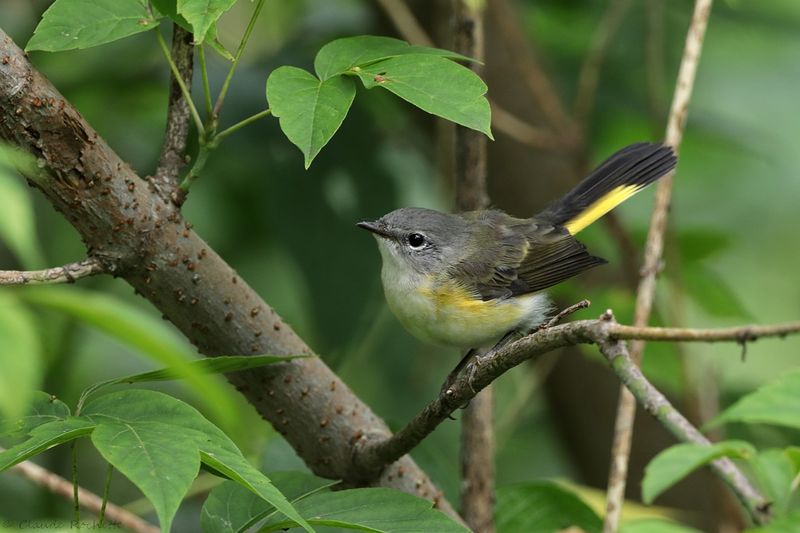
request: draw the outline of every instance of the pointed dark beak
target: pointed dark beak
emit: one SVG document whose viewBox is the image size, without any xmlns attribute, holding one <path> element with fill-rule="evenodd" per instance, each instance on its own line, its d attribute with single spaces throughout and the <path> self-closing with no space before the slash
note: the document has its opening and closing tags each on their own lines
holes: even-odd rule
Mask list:
<svg viewBox="0 0 800 533">
<path fill-rule="evenodd" d="M 355 224 L 359 227 L 369 231 L 377 235 L 387 238 L 391 236 L 385 224 L 379 221 L 362 221 Z"/>
</svg>

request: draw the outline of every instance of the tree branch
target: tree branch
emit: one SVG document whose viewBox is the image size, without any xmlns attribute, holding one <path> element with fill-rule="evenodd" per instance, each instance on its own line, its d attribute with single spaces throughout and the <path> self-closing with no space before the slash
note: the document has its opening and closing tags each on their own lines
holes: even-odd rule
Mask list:
<svg viewBox="0 0 800 533">
<path fill-rule="evenodd" d="M 0 137 L 36 155 L 44 174 L 31 181 L 79 232 L 91 253 L 105 268 L 126 281 L 157 308 L 205 355 L 266 353 L 278 355 L 307 354 L 313 352 L 259 295 L 193 231 L 174 204 L 153 192 L 85 121 L 75 108 L 30 64 L 22 51 L 0 29 L 0 123 Z M 353 464 L 354 446 L 373 438 L 390 434 L 387 425 L 342 382 L 319 358 L 308 358 L 231 374 L 228 379 L 287 440 L 315 474 L 352 483 L 389 486 L 433 500 L 445 513 L 457 517 L 451 506 L 409 456 L 366 479 L 358 476 Z"/>
<path fill-rule="evenodd" d="M 169 198 L 178 185 L 179 172 L 186 163 L 185 154 L 187 140 L 191 118 L 189 105 L 175 76 L 171 70 L 170 85 L 165 136 L 157 168 L 150 180 L 159 192 L 163 198 Z M 192 33 L 173 23 L 173 37 L 171 51 L 171 56 L 186 87 L 190 92 L 193 73 L 193 60 L 194 48 L 192 44 L 193 37 Z"/>
<path fill-rule="evenodd" d="M 106 272 L 106 270 L 98 259 L 91 257 L 82 261 L 68 264 L 43 270 L 29 271 L 0 271 L 0 285 L 50 284 L 61 283 L 74 283 L 76 280 Z"/>
<path fill-rule="evenodd" d="M 73 500 L 73 486 L 72 482 L 30 461 L 24 461 L 14 466 L 11 470 L 19 472 L 25 478 L 59 496 L 71 501 Z M 136 515 L 115 504 L 107 502 L 105 508 L 105 516 L 108 520 L 136 533 L 157 533 L 159 529 Z M 81 487 L 78 487 L 78 494 L 80 505 L 95 515 L 99 515 L 104 502 L 101 497 Z M 5 451 L 1 446 L 0 451 Z"/>
<path fill-rule="evenodd" d="M 694 11 L 688 32 L 669 117 L 665 142 L 678 152 L 680 145 L 695 77 L 712 4 L 712 0 L 696 0 Z M 662 258 L 665 233 L 673 183 L 673 174 L 662 177 L 659 183 L 646 244 L 641 278 L 638 287 L 633 326 L 642 327 L 648 324 L 655 293 L 656 279 Z M 633 397 L 623 388 L 619 397 L 612 448 L 612 457 L 607 494 L 606 516 L 604 522 L 604 533 L 613 533 L 617 531 L 625 490 L 636 404 Z M 631 357 L 638 365 L 643 354 L 644 341 L 632 342 Z"/>
<path fill-rule="evenodd" d="M 681 441 L 708 444 L 707 440 L 652 386 L 631 361 L 622 339 L 646 338 L 654 340 L 709 341 L 737 341 L 744 336 L 766 337 L 800 333 L 800 321 L 773 326 L 748 326 L 733 328 L 703 330 L 659 328 L 636 328 L 617 324 L 608 311 L 600 320 L 584 320 L 542 329 L 502 348 L 489 360 L 478 366 L 470 384 L 469 376 L 461 376 L 450 389 L 433 400 L 403 428 L 391 437 L 373 441 L 360 448 L 355 464 L 365 471 L 379 471 L 382 465 L 390 463 L 414 448 L 443 421 L 458 408 L 473 399 L 475 395 L 507 371 L 525 361 L 559 348 L 581 344 L 597 344 L 622 382 L 638 401 Z M 731 487 L 757 522 L 767 519 L 768 503 L 730 461 L 722 460 L 713 468 Z"/>
<path fill-rule="evenodd" d="M 494 404 L 494 391 L 490 385 L 476 396 L 464 410 L 461 429 L 461 470 L 462 476 L 460 506 L 460 511 L 470 529 L 478 533 L 494 533 L 495 448 L 493 412 Z M 482 133 L 460 126 L 454 126 L 454 147 L 453 182 L 455 186 L 455 203 L 457 211 L 469 211 L 486 208 L 489 204 L 486 182 L 487 174 L 487 139 Z M 484 7 L 481 2 L 454 0 L 453 4 L 454 51 L 483 61 L 484 57 Z M 472 63 L 467 66 L 480 75 L 484 69 L 480 63 Z"/>
</svg>

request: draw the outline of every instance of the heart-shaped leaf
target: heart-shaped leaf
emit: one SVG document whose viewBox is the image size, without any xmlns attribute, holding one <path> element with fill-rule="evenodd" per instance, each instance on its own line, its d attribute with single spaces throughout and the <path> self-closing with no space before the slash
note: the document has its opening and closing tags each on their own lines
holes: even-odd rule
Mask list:
<svg viewBox="0 0 800 533">
<path fill-rule="evenodd" d="M 309 167 L 313 159 L 337 131 L 348 112 L 355 95 L 355 86 L 351 80 L 342 76 L 336 76 L 322 81 L 305 70 L 294 67 L 285 66 L 274 70 L 268 78 L 266 93 L 271 112 L 275 116 L 279 118 L 280 127 L 292 143 L 296 145 L 304 154 L 305 168 Z"/>
<path fill-rule="evenodd" d="M 322 81 L 337 75 L 352 72 L 355 67 L 363 67 L 374 62 L 406 54 L 426 54 L 467 61 L 474 61 L 470 58 L 447 50 L 421 46 L 413 46 L 403 40 L 379 36 L 363 35 L 334 40 L 321 48 L 317 54 L 314 63 L 315 72 Z"/>
<path fill-rule="evenodd" d="M 485 97 L 487 90 L 485 83 L 471 70 L 448 59 L 434 55 L 409 54 L 379 61 L 358 69 L 357 73 L 366 88 L 381 87 L 425 111 L 486 134 L 489 138 L 493 138 L 491 132 L 491 113 L 488 101 Z"/>
</svg>

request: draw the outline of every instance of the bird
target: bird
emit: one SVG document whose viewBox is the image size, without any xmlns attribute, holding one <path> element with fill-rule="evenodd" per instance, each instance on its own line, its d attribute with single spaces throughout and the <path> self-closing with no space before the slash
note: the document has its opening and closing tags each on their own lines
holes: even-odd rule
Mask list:
<svg viewBox="0 0 800 533">
<path fill-rule="evenodd" d="M 678 160 L 671 147 L 657 143 L 639 142 L 621 149 L 609 157 L 565 195 L 531 218 L 517 218 L 495 208 L 452 214 L 419 207 L 406 207 L 394 210 L 375 220 L 358 222 L 357 226 L 371 232 L 376 239 L 382 260 L 381 279 L 388 307 L 409 332 L 422 341 L 468 351 L 448 376 L 442 389 L 450 387 L 464 366 L 475 356 L 478 363 L 516 335 L 527 334 L 545 322 L 553 311 L 546 289 L 607 261 L 591 254 L 575 236 L 606 213 L 661 177 L 673 171 Z"/>
</svg>

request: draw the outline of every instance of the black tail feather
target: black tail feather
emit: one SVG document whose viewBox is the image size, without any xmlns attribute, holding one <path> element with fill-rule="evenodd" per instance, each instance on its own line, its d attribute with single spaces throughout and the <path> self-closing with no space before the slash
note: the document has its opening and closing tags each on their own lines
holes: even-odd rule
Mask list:
<svg viewBox="0 0 800 533">
<path fill-rule="evenodd" d="M 580 215 L 590 206 L 620 186 L 636 185 L 639 190 L 670 172 L 677 165 L 677 159 L 671 147 L 660 144 L 642 142 L 630 145 L 618 151 L 600 165 L 565 196 L 551 204 L 535 218 L 546 221 L 555 225 L 563 226 Z"/>
</svg>

